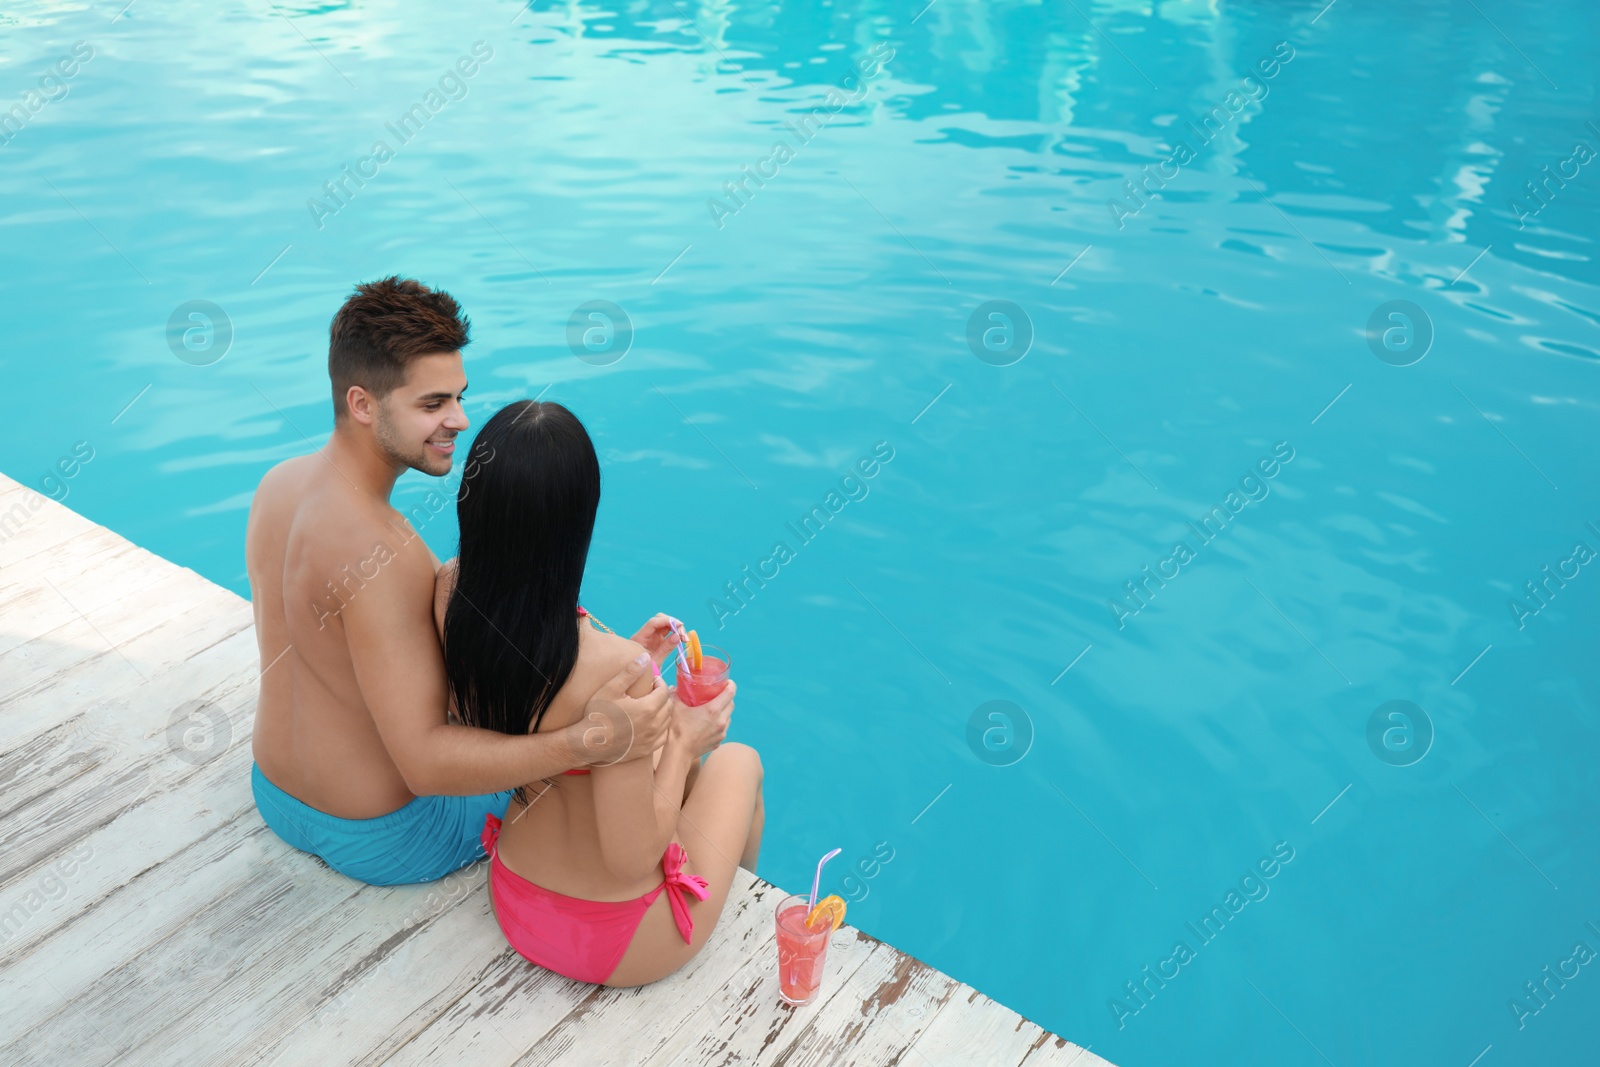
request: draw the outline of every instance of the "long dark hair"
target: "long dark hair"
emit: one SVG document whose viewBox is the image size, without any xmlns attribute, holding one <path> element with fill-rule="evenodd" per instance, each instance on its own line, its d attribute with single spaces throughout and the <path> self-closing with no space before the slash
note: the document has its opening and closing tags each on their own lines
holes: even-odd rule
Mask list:
<svg viewBox="0 0 1600 1067">
<path fill-rule="evenodd" d="M 593 444 L 581 422 L 561 404 L 523 400 L 504 407 L 485 424 L 471 447 L 457 497 L 460 534 L 457 578 L 445 612 L 444 643 L 446 674 L 464 723 L 516 736 L 533 732 L 577 661 L 579 638 L 577 606 L 600 494 L 600 470 Z"/>
</svg>

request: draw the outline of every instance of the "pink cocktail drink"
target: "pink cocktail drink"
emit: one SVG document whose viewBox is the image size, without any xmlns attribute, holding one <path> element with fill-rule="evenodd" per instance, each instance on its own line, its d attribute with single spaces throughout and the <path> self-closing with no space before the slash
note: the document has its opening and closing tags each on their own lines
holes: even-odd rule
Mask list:
<svg viewBox="0 0 1600 1067">
<path fill-rule="evenodd" d="M 700 670 L 694 670 L 688 667 L 685 662 L 679 662 L 677 669 L 677 700 L 687 706 L 699 706 L 711 701 L 726 688 L 729 678 L 729 666 L 727 654 L 721 649 L 714 646 L 704 646 Z"/>
<path fill-rule="evenodd" d="M 815 998 L 820 984 L 829 940 L 833 930 L 831 918 L 822 915 L 816 928 L 806 926 L 805 920 L 810 909 L 807 896 L 797 895 L 785 898 L 778 906 L 776 917 L 780 996 L 791 1005 L 806 1005 Z"/>
</svg>

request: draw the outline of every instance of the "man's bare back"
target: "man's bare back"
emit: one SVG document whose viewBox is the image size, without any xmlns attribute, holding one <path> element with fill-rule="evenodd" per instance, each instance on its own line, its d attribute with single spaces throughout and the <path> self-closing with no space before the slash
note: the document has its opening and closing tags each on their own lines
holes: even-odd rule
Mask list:
<svg viewBox="0 0 1600 1067">
<path fill-rule="evenodd" d="M 414 796 L 387 748 L 362 693 L 344 614 L 378 583 L 395 587 L 382 600 L 414 604 L 423 639 L 382 650 L 384 658 L 406 657 L 422 691 L 417 695 L 445 721 L 446 697 L 442 656 L 433 636 L 431 613 L 436 557 L 396 509 L 357 491 L 321 453 L 288 460 L 273 468 L 262 481 L 251 508 L 246 551 L 259 646 L 264 667 L 254 739 L 254 758 L 271 782 L 320 811 L 346 818 L 370 818 L 396 810 Z"/>
</svg>

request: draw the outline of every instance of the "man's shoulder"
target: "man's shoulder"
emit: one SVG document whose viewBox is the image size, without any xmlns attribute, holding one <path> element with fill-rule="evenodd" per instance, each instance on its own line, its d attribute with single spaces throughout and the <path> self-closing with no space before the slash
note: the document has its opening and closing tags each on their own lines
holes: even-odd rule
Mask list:
<svg viewBox="0 0 1600 1067">
<path fill-rule="evenodd" d="M 381 603 L 410 602 L 431 603 L 434 587 L 432 555 L 418 535 L 404 524 L 393 522 L 387 508 L 372 505 L 351 494 L 324 485 L 297 503 L 288 534 L 288 557 L 296 574 L 309 579 L 319 590 L 329 581 L 337 588 L 374 589 L 372 594 L 361 598 L 376 607 Z"/>
<path fill-rule="evenodd" d="M 402 525 L 388 523 L 383 515 L 371 510 L 353 507 L 301 515 L 295 525 L 295 538 L 307 558 L 338 569 L 346 565 L 368 579 L 375 577 L 379 569 L 392 569 L 421 584 L 424 580 L 430 597 L 434 587 L 434 569 L 431 552 L 415 532 Z"/>
<path fill-rule="evenodd" d="M 297 457 L 275 464 L 262 476 L 252 497 L 250 510 L 253 526 L 264 520 L 280 520 L 295 497 L 300 484 L 303 480 L 299 460 L 305 457 Z"/>
<path fill-rule="evenodd" d="M 257 500 L 265 499 L 270 502 L 283 498 L 292 498 L 304 489 L 308 480 L 311 464 L 316 459 L 315 454 L 308 454 L 285 459 L 273 465 L 261 478 L 256 493 Z"/>
</svg>

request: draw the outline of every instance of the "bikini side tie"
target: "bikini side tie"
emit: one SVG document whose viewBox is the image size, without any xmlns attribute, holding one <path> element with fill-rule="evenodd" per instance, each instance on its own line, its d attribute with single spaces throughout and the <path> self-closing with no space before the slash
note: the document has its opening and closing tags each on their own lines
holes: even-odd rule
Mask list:
<svg viewBox="0 0 1600 1067">
<path fill-rule="evenodd" d="M 666 888 L 675 923 L 685 943 L 690 943 L 693 927 L 685 894 L 692 894 L 699 900 L 706 900 L 709 896 L 708 881 L 699 875 L 684 873 L 682 868 L 688 857 L 686 851 L 679 842 L 673 841 L 668 846 L 661 863 L 666 879 L 656 892 Z M 651 893 L 652 903 L 655 894 Z"/>
</svg>

